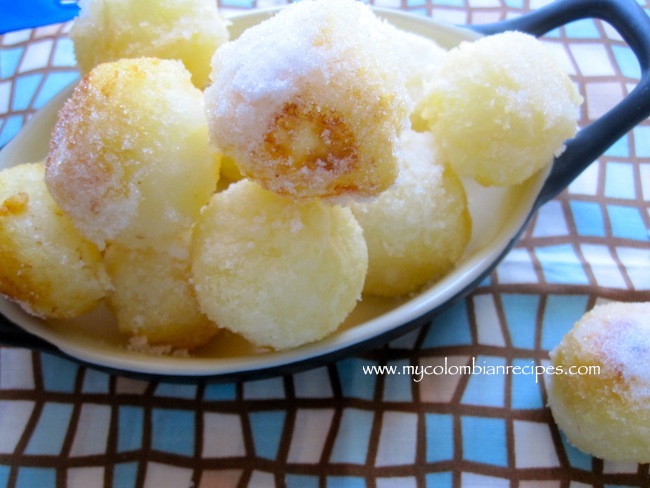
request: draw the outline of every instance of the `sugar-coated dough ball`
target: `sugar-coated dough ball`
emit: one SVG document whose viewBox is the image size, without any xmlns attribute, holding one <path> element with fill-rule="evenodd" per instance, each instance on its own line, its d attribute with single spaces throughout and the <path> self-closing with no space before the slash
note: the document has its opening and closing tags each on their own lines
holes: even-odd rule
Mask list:
<svg viewBox="0 0 650 488">
<path fill-rule="evenodd" d="M 412 113 L 429 92 L 432 84 L 435 79 L 437 70 L 447 52 L 447 51 L 432 39 L 407 31 L 398 28 L 386 22 L 383 25 L 392 48 L 398 61 L 397 66 L 402 73 L 410 101 L 409 109 Z M 424 130 L 427 125 L 419 120 L 419 112 L 412 115 L 412 123 L 418 122 L 418 129 Z"/>
<path fill-rule="evenodd" d="M 562 368 L 565 374 L 548 375 L 549 388 L 548 392 L 549 402 L 555 421 L 571 443 L 583 451 L 604 459 L 621 462 L 650 463 L 650 303 L 613 303 L 598 306 L 584 315 L 551 354 L 552 363 L 555 368 Z M 588 374 L 589 367 L 600 369 Z"/>
<path fill-rule="evenodd" d="M 82 314 L 96 307 L 104 297 L 110 285 L 104 267 L 101 255 L 96 246 L 85 240 L 51 197 L 44 183 L 44 168 L 42 163 L 30 163 L 11 167 L 0 172 L 0 293 L 15 301 L 31 314 L 45 318 L 71 318 Z"/>
<path fill-rule="evenodd" d="M 231 184 L 226 191 L 215 194 L 196 224 L 192 243 L 193 279 L 200 305 L 207 316 L 220 326 L 240 334 L 256 345 L 280 349 L 290 348 L 320 339 L 335 330 L 355 306 L 360 297 L 367 268 L 367 250 L 361 229 L 349 209 L 325 204 L 321 200 L 297 201 L 263 189 L 255 183 L 247 179 Z"/>
<path fill-rule="evenodd" d="M 217 326 L 201 312 L 190 279 L 189 238 L 163 247 L 130 249 L 119 245 L 110 245 L 107 249 L 105 255 L 106 266 L 114 288 L 108 299 L 108 305 L 117 318 L 119 329 L 133 338 L 135 344 L 142 342 L 150 346 L 169 346 L 175 349 L 190 349 L 204 344 L 217 333 Z"/>
<path fill-rule="evenodd" d="M 517 32 L 505 32 L 464 43 L 448 52 L 437 72 L 435 83 L 431 93 L 422 104 L 422 115 L 436 135 L 442 155 L 460 176 L 474 177 L 482 185 L 510 185 L 520 183 L 551 162 L 564 148 L 564 142 L 576 134 L 578 107 L 582 100 L 567 74 L 548 48 L 533 36 Z"/>
<path fill-rule="evenodd" d="M 80 15 L 74 21 L 70 32 L 78 65 L 83 75 L 99 64 L 124 58 L 151 57 L 181 60 L 192 75 L 196 87 L 203 88 L 208 85 L 211 59 L 217 47 L 228 41 L 229 35 L 226 22 L 219 16 L 215 0 L 80 0 Z"/>
<path fill-rule="evenodd" d="M 352 0 L 308 0 L 291 4 L 269 19 L 245 31 L 241 36 L 218 49 L 212 61 L 212 84 L 205 92 L 212 140 L 219 149 L 236 161 L 243 175 L 255 180 L 266 189 L 296 197 L 361 197 L 378 194 L 393 182 L 397 173 L 395 146 L 398 135 L 408 116 L 408 96 L 381 22 L 365 4 Z"/>
<path fill-rule="evenodd" d="M 108 242 L 117 242 L 130 247 L 152 245 L 176 235 L 190 227 L 215 189 L 218 176 L 218 162 L 209 146 L 203 94 L 191 84 L 189 74 L 179 61 L 139 58 L 101 64 L 84 77 L 60 112 L 54 129 L 46 166 L 46 183 L 56 201 L 67 212 L 84 235 L 102 248 Z"/>
<path fill-rule="evenodd" d="M 376 198 L 365 202 L 356 202 L 351 205 L 354 214 L 363 229 L 368 248 L 369 266 L 364 289 L 365 293 L 384 296 L 396 296 L 416 291 L 424 285 L 439 279 L 451 270 L 463 253 L 471 235 L 471 220 L 463 185 L 454 173 L 436 161 L 436 153 L 432 134 L 428 132 L 420 133 L 408 130 L 404 132 L 401 139 L 400 173 L 395 184 Z"/>
</svg>

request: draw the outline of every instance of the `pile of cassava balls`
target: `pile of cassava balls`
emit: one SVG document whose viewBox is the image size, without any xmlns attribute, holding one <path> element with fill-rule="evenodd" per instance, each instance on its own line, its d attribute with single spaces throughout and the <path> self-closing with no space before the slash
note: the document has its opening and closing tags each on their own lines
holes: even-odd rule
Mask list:
<svg viewBox="0 0 650 488">
<path fill-rule="evenodd" d="M 398 29 L 379 19 L 368 6 L 353 0 L 307 0 L 290 5 L 232 41 L 211 0 L 81 0 L 81 12 L 70 32 L 83 78 L 58 114 L 46 161 L 19 165 L 0 172 L 0 292 L 43 319 L 76 317 L 106 302 L 121 330 L 140 349 L 167 347 L 169 351 L 192 350 L 211 340 L 221 327 L 241 335 L 255 345 L 280 350 L 316 341 L 335 331 L 364 294 L 391 297 L 412 294 L 450 272 L 464 253 L 472 228 L 462 178 L 473 178 L 485 185 L 515 185 L 550 163 L 576 131 L 577 107 L 582 102 L 567 74 L 537 39 L 515 31 L 484 38 L 447 52 L 432 41 Z"/>
</svg>

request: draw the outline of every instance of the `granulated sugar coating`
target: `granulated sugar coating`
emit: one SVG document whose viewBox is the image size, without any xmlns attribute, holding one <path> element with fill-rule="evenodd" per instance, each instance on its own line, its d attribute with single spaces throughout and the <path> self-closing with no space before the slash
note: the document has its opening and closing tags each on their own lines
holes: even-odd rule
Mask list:
<svg viewBox="0 0 650 488">
<path fill-rule="evenodd" d="M 349 209 L 325 204 L 320 200 L 297 201 L 263 189 L 251 180 L 241 180 L 214 196 L 195 226 L 192 244 L 192 268 L 193 280 L 200 305 L 205 314 L 220 326 L 242 335 L 254 344 L 279 349 L 294 347 L 320 339 L 335 330 L 352 310 L 360 297 L 367 268 L 367 250 L 361 228 Z"/>
<path fill-rule="evenodd" d="M 288 6 L 270 19 L 248 29 L 237 39 L 218 48 L 212 62 L 212 85 L 205 91 L 212 142 L 237 163 L 242 173 L 271 191 L 296 197 L 365 197 L 380 193 L 395 180 L 397 173 L 395 146 L 398 136 L 408 117 L 408 95 L 382 23 L 365 4 L 352 0 L 306 0 Z"/>
<path fill-rule="evenodd" d="M 440 278 L 450 271 L 463 254 L 471 233 L 471 219 L 463 186 L 455 174 L 437 162 L 432 133 L 418 133 L 410 130 L 403 132 L 400 143 L 400 172 L 396 183 L 376 198 L 366 202 L 351 203 L 351 209 L 362 227 L 368 247 L 369 263 L 364 292 L 375 295 L 392 296 L 405 294 L 416 291 L 424 285 Z"/>
<path fill-rule="evenodd" d="M 203 88 L 208 84 L 211 58 L 217 48 L 228 40 L 229 35 L 226 22 L 219 16 L 214 0 L 80 0 L 80 15 L 74 20 L 70 33 L 78 66 L 84 75 L 98 64 L 123 58 L 152 57 L 167 59 L 180 59 L 191 74 L 196 87 Z"/>
<path fill-rule="evenodd" d="M 571 367 L 597 367 L 600 371 L 589 374 L 557 374 L 549 376 L 549 404 L 556 422 L 573 445 L 588 453 L 607 460 L 640 463 L 650 463 L 650 303 L 621 303 L 615 302 L 596 307 L 579 320 L 551 354 L 554 368 L 562 367 L 567 373 Z"/>
<path fill-rule="evenodd" d="M 397 66 L 401 73 L 410 99 L 409 111 L 413 111 L 418 104 L 425 98 L 436 78 L 436 72 L 447 51 L 433 40 L 414 33 L 397 28 L 391 24 L 384 22 L 383 26 L 389 42 L 397 60 Z"/>
<path fill-rule="evenodd" d="M 458 47 L 448 52 L 438 70 L 432 92 L 421 105 L 421 117 L 427 121 L 439 144 L 441 155 L 460 175 L 474 178 L 483 185 L 511 185 L 520 183 L 551 162 L 564 148 L 564 142 L 576 133 L 577 108 L 582 101 L 569 77 L 547 47 L 532 36 L 517 32 L 506 32 L 463 43 Z"/>
<path fill-rule="evenodd" d="M 54 198 L 84 235 L 102 248 L 110 241 L 133 247 L 154 245 L 189 228 L 216 187 L 218 168 L 208 142 L 208 132 L 202 92 L 191 84 L 189 74 L 178 61 L 138 58 L 101 64 L 84 77 L 60 112 L 54 129 L 46 166 L 46 182 Z"/>
<path fill-rule="evenodd" d="M 218 332 L 217 326 L 201 313 L 190 279 L 189 239 L 179 238 L 178 242 L 154 248 L 129 249 L 118 245 L 112 245 L 107 248 L 105 255 L 106 266 L 114 288 L 108 298 L 108 305 L 116 316 L 119 329 L 131 337 L 133 344 L 145 344 L 150 347 L 169 346 L 174 349 L 191 349 L 205 343 Z"/>
<path fill-rule="evenodd" d="M 18 165 L 0 172 L 0 293 L 15 301 L 31 314 L 45 318 L 70 318 L 89 311 L 96 307 L 106 294 L 110 286 L 101 255 L 96 246 L 84 239 L 50 196 L 44 182 L 44 168 L 42 163 Z"/>
</svg>

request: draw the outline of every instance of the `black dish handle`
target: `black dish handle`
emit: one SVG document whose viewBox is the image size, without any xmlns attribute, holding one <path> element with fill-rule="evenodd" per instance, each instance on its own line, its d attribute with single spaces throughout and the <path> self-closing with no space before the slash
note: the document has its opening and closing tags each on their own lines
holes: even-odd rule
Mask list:
<svg viewBox="0 0 650 488">
<path fill-rule="evenodd" d="M 650 115 L 650 19 L 644 10 L 633 0 L 559 0 L 540 9 L 517 18 L 496 23 L 471 26 L 473 30 L 486 35 L 494 34 L 509 30 L 522 31 L 539 37 L 553 29 L 574 21 L 587 18 L 600 19 L 610 24 L 617 31 L 632 50 L 640 65 L 642 75 L 637 87 L 608 112 L 586 127 L 579 130 L 575 138 L 567 142 L 565 151 L 555 159 L 551 172 L 537 199 L 535 209 L 554 197 L 567 187 L 583 170 L 599 157 L 620 138 Z"/>
</svg>

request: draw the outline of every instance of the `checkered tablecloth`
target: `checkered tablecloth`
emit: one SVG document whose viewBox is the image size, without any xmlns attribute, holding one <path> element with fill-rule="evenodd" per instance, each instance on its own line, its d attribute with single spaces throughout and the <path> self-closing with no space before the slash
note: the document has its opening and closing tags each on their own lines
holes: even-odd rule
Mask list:
<svg viewBox="0 0 650 488">
<path fill-rule="evenodd" d="M 368 371 L 370 366 L 432 366 L 449 367 L 472 364 L 485 368 L 502 365 L 525 366 L 548 364 L 548 353 L 581 315 L 601 300 L 650 301 L 650 121 L 645 121 L 611 147 L 560 195 L 540 208 L 519 242 L 491 276 L 469 296 L 428 325 L 381 348 L 305 372 L 245 382 L 182 384 L 162 381 L 143 381 L 105 373 L 52 355 L 14 347 L 0 347 L 0 487 L 228 487 L 232 486 L 345 487 L 569 487 L 650 486 L 648 465 L 612 463 L 591 457 L 570 446 L 552 422 L 543 381 L 532 374 L 434 374 L 420 377 Z M 29 117 L 78 76 L 66 23 L 7 33 L 0 37 L 0 147 L 14 137 Z M 599 117 L 630 91 L 640 77 L 637 61 L 616 32 L 601 21 L 582 20 L 550 32 L 544 39 L 556 51 L 585 98 L 580 117 L 582 126 Z M 375 4 L 458 24 L 493 22 L 539 8 L 544 0 L 375 0 Z M 220 7 L 225 15 L 285 1 L 221 0 Z"/>
</svg>

